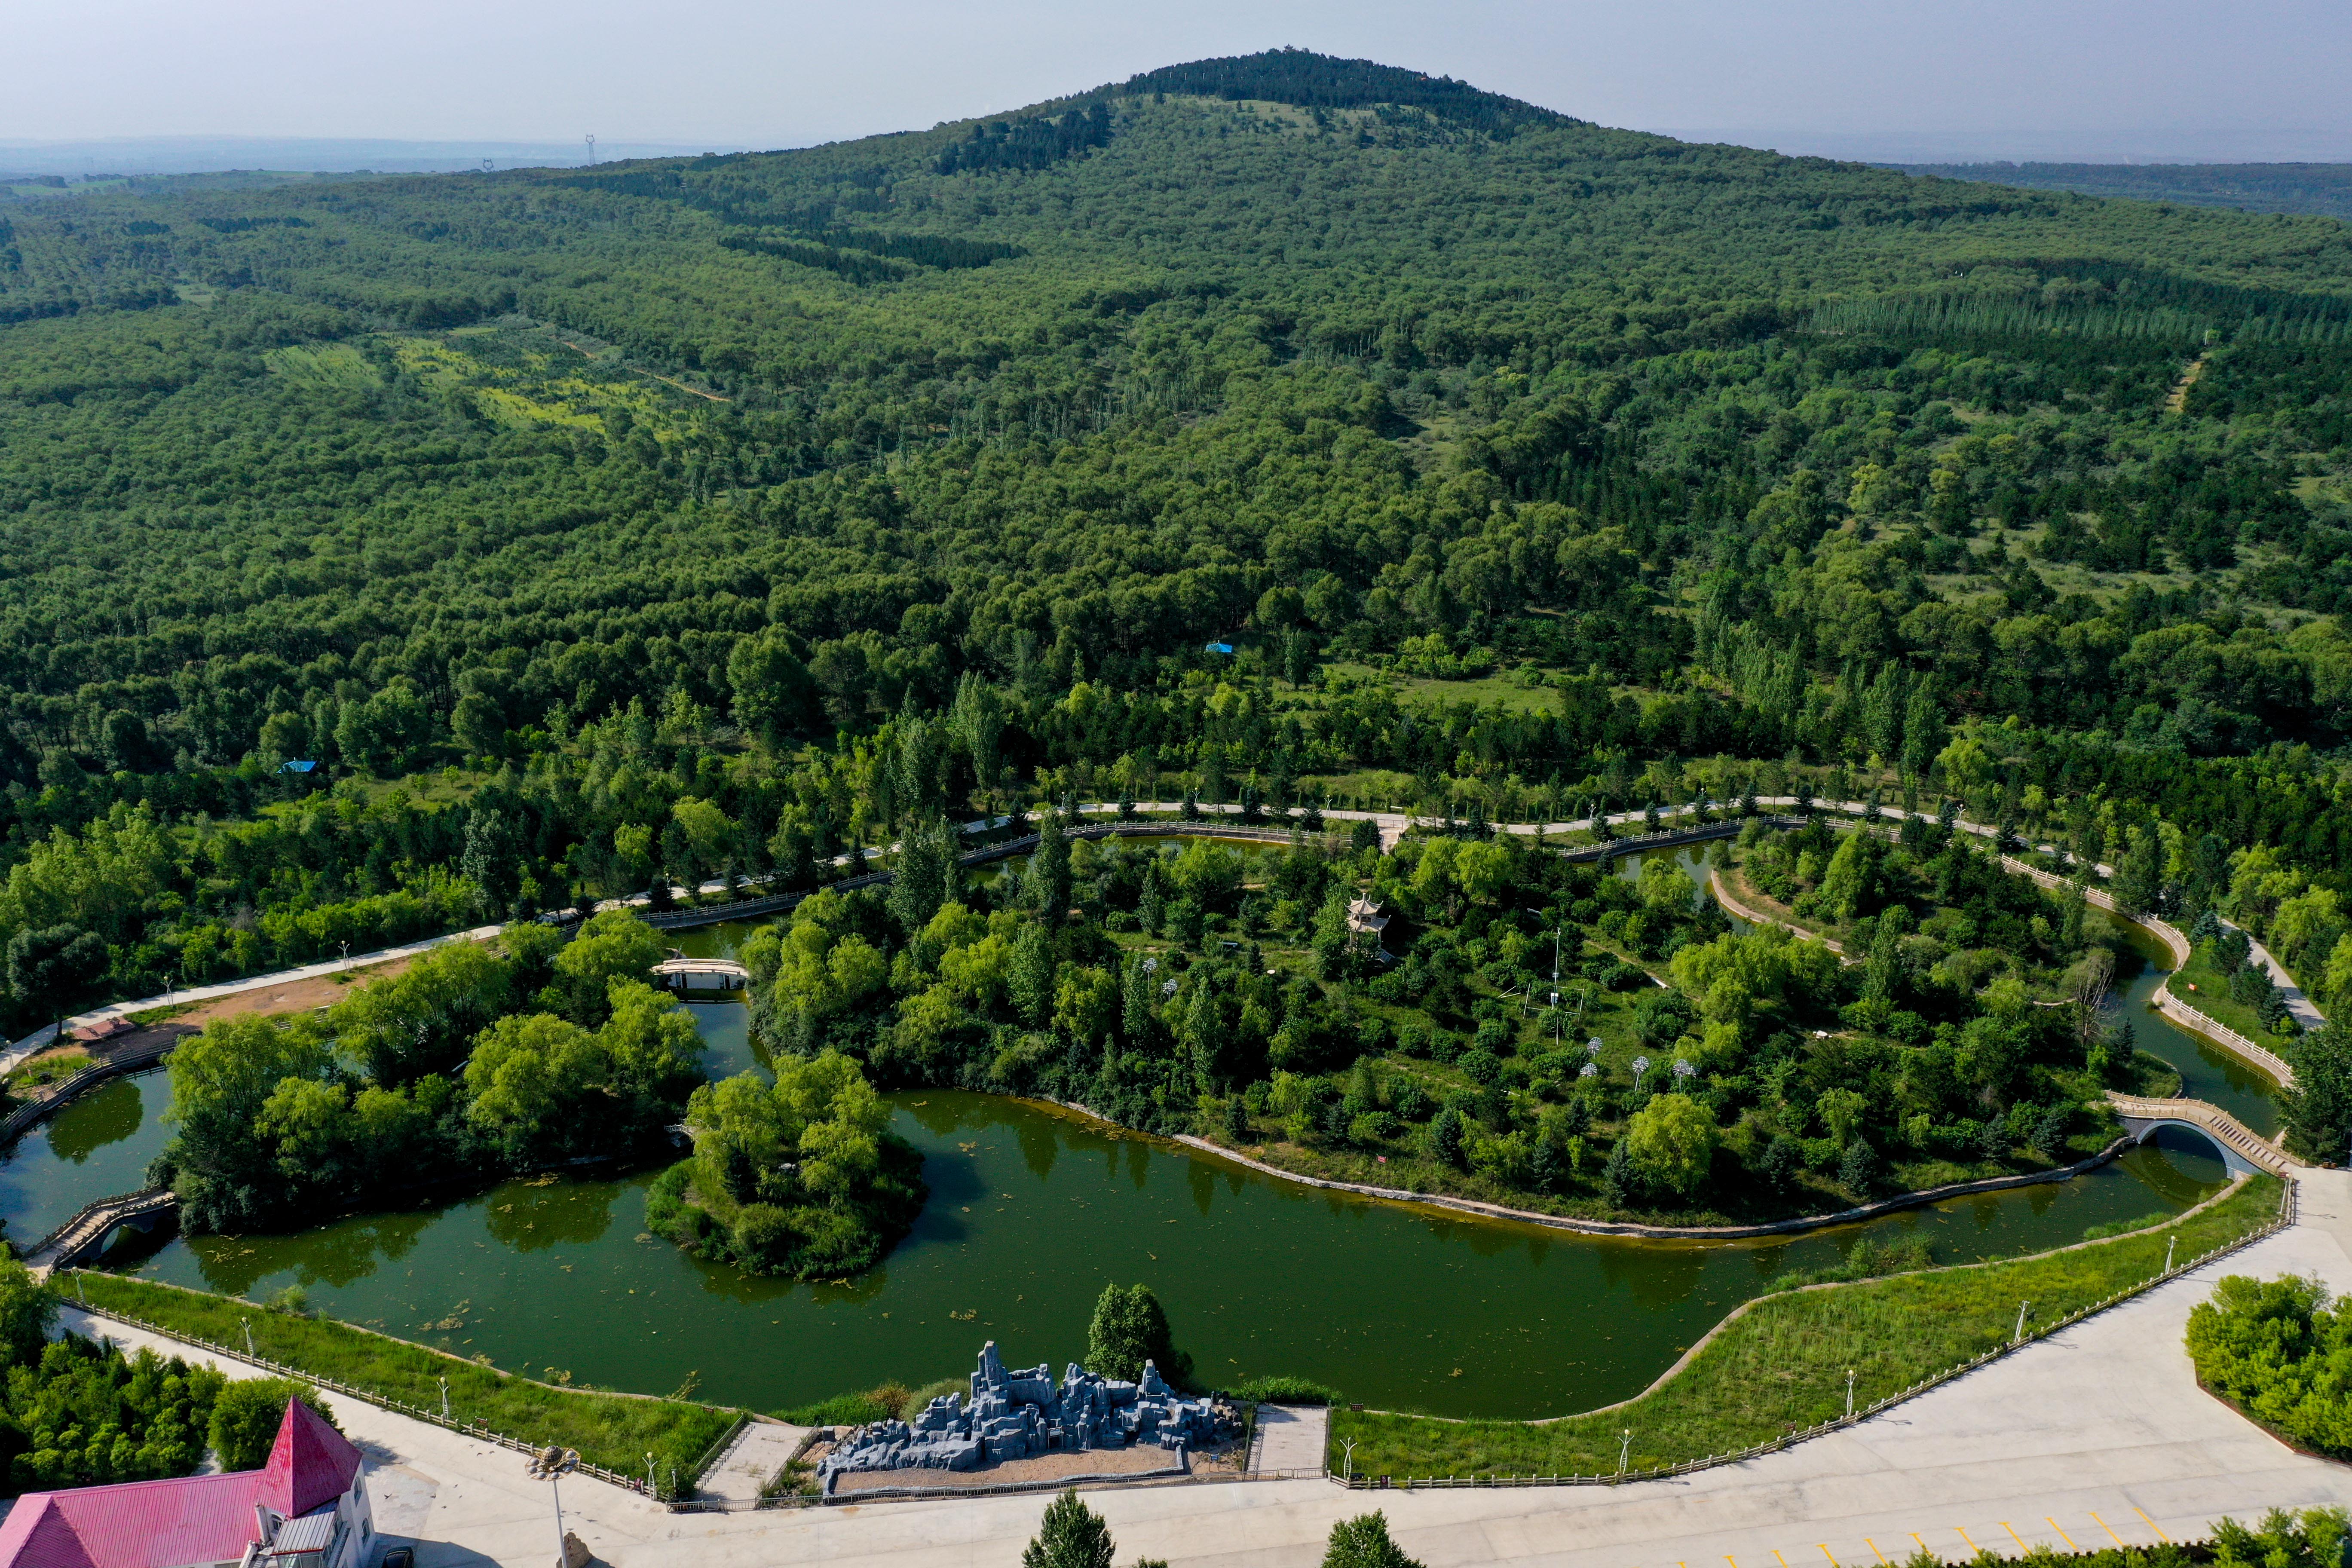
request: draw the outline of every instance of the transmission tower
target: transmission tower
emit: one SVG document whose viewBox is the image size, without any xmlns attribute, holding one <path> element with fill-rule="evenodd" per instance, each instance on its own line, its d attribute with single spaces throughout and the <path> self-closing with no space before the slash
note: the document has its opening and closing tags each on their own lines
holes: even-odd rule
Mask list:
<svg viewBox="0 0 2352 1568">
<path fill-rule="evenodd" d="M 596 138 L 593 133 L 590 133 L 585 137 L 587 148 L 589 163 L 593 166 L 597 163 L 595 149 Z"/>
</svg>

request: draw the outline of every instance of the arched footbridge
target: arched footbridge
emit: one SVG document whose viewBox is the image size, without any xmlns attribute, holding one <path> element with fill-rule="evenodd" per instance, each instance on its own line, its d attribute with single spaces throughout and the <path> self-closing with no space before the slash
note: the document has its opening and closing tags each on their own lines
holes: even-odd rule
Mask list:
<svg viewBox="0 0 2352 1568">
<path fill-rule="evenodd" d="M 730 960 L 689 957 L 675 957 L 655 965 L 651 971 L 656 984 L 685 993 L 733 991 L 747 988 L 750 974 L 746 966 Z"/>
<path fill-rule="evenodd" d="M 25 1262 L 37 1272 L 70 1266 L 102 1250 L 110 1237 L 125 1225 L 148 1233 L 176 1216 L 177 1198 L 169 1188 L 154 1188 L 100 1199 L 88 1205 L 26 1252 Z"/>
<path fill-rule="evenodd" d="M 2189 1099 L 2150 1099 L 2109 1092 L 2107 1098 L 2129 1136 L 2143 1143 L 2161 1127 L 2177 1127 L 2195 1131 L 2214 1144 L 2232 1175 L 2263 1173 L 2288 1177 L 2305 1167 L 2274 1142 L 2261 1137 L 2228 1113 L 2205 1101 Z"/>
</svg>

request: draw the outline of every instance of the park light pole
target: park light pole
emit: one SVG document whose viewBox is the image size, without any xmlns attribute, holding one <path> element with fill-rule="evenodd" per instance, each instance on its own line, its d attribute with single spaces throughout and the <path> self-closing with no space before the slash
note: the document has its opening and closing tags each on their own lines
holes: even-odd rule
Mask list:
<svg viewBox="0 0 2352 1568">
<path fill-rule="evenodd" d="M 248 1359 L 256 1359 L 252 1337 L 250 1331 L 250 1318 L 240 1317 L 240 1322 L 242 1327 L 244 1339 L 247 1349 Z"/>
<path fill-rule="evenodd" d="M 534 1457 L 528 1467 L 528 1474 L 533 1479 L 548 1479 L 553 1495 L 557 1549 L 555 1556 L 555 1568 L 568 1568 L 560 1494 L 560 1476 L 576 1470 L 580 1457 L 576 1450 L 551 1446 Z"/>
<path fill-rule="evenodd" d="M 1628 1467 L 1630 1448 L 1630 1428 L 1621 1431 L 1621 1455 L 1619 1474 L 1624 1474 Z"/>
<path fill-rule="evenodd" d="M 1846 1374 L 1846 1418 L 1849 1422 L 1853 1421 L 1854 1410 L 1853 1396 L 1855 1374 L 1854 1370 L 1850 1368 Z"/>
<path fill-rule="evenodd" d="M 2022 1329 L 2027 1311 L 2030 1307 L 2030 1300 L 2021 1300 L 2012 1343 L 2021 1342 Z"/>
</svg>

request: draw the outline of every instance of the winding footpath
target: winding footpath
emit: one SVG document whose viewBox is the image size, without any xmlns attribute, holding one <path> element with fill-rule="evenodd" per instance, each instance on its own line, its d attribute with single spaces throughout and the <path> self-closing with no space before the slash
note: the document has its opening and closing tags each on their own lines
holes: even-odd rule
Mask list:
<svg viewBox="0 0 2352 1568">
<path fill-rule="evenodd" d="M 213 984 L 175 989 L 152 996 L 111 1003 L 64 1019 L 65 1031 L 159 1008 L 196 1005 L 302 980 L 327 977 L 421 955 L 450 942 L 488 941 L 498 935 L 499 925 L 484 925 L 421 941 Z M 1334 808 L 1322 812 L 1326 822 L 1371 821 L 1380 830 L 1382 851 L 1391 852 L 1412 827 L 1435 826 L 1440 819 L 1401 813 Z M 2272 954 L 2258 942 L 2252 945 L 2251 958 L 2270 972 L 2292 1012 L 2306 1029 L 2318 1027 L 2326 1019 Z M 1593 830 L 1599 821 L 1617 830 L 1645 820 L 1643 812 L 1627 812 L 1553 823 L 1495 825 L 1496 831 L 1538 837 Z M 0 1075 L 54 1042 L 59 1030 L 47 1026 L 0 1051 Z M 2200 1022 L 2188 1025 L 2239 1048 L 2254 1044 L 2179 1004 Z M 2186 939 L 2163 922 L 2143 920 L 2173 951 L 2176 966 L 2189 955 Z M 1702 809 L 1720 815 L 1736 808 L 1736 802 L 1709 801 L 1661 812 L 1662 818 L 1689 815 Z M 1859 802 L 1815 802 L 1814 808 L 1860 817 L 1873 809 Z M 603 900 L 598 909 L 644 908 L 652 900 L 644 893 Z M 2007 868 L 2051 886 L 2061 879 L 2003 856 Z M 673 888 L 673 899 L 725 892 L 725 883 L 713 879 L 694 889 Z M 1078 817 L 1117 815 L 1118 803 L 1094 802 L 1076 806 Z M 1177 813 L 1181 802 L 1136 802 L 1131 809 L 1148 813 Z M 1893 822 L 1910 815 L 1931 821 L 1932 815 L 1881 806 L 1877 815 Z M 1204 816 L 1239 817 L 1239 806 L 1196 805 Z M 1759 807 L 1797 806 L 1798 796 L 1756 797 Z M 1962 820 L 1957 826 L 1974 836 L 1994 838 L 1995 828 Z M 2095 905 L 2112 910 L 2114 901 L 2103 889 L 2090 889 L 2085 895 Z M 1636 853 L 1645 846 L 1636 836 L 1616 839 L 1623 853 Z M 968 833 L 1003 824 L 1000 818 L 965 826 Z M 2094 868 L 2104 877 L 2114 873 L 2104 862 Z M 897 845 L 883 845 L 877 853 L 887 855 Z M 836 867 L 848 865 L 848 856 L 834 858 Z"/>
</svg>

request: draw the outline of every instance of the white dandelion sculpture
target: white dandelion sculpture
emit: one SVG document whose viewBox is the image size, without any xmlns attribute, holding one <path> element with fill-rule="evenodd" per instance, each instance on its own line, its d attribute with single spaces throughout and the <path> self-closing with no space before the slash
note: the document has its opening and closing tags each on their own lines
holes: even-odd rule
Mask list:
<svg viewBox="0 0 2352 1568">
<path fill-rule="evenodd" d="M 1596 1064 L 1588 1061 L 1579 1071 L 1579 1079 L 1590 1079 L 1597 1076 L 1599 1071 Z"/>
<path fill-rule="evenodd" d="M 1644 1056 L 1635 1058 L 1632 1065 L 1633 1073 L 1634 1088 L 1638 1091 L 1642 1079 L 1651 1066 L 1650 1060 Z"/>
<path fill-rule="evenodd" d="M 1592 1037 L 1588 1040 L 1586 1046 L 1587 1052 L 1589 1057 L 1595 1058 L 1601 1053 L 1603 1046 L 1602 1040 L 1598 1037 Z"/>
<path fill-rule="evenodd" d="M 1686 1080 L 1694 1076 L 1697 1070 L 1693 1063 L 1685 1060 L 1676 1060 L 1673 1065 L 1672 1069 L 1675 1076 L 1678 1080 Z"/>
</svg>

